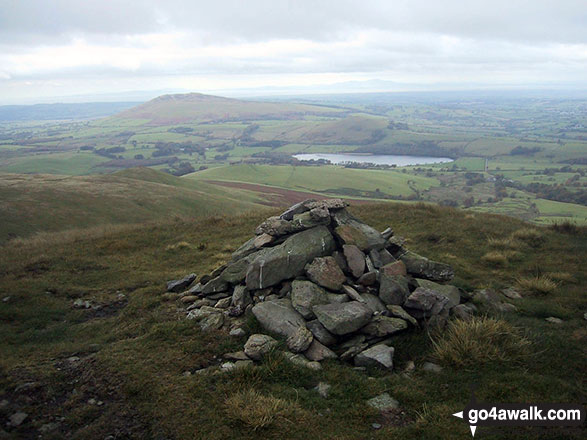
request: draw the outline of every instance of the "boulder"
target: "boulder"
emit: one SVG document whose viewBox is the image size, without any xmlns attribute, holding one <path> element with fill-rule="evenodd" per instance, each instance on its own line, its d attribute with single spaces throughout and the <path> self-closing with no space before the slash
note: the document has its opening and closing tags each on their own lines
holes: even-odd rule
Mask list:
<svg viewBox="0 0 587 440">
<path fill-rule="evenodd" d="M 353 245 L 343 245 L 343 251 L 346 261 L 349 270 L 354 278 L 358 278 L 364 273 L 365 267 L 365 255 L 357 246 Z"/>
<path fill-rule="evenodd" d="M 413 252 L 408 251 L 399 258 L 403 261 L 406 267 L 408 273 L 416 277 L 430 280 L 443 282 L 450 281 L 454 276 L 454 271 L 448 264 L 432 261 Z"/>
<path fill-rule="evenodd" d="M 294 280 L 292 284 L 291 301 L 293 308 L 298 312 L 306 319 L 314 319 L 315 317 L 312 307 L 319 304 L 325 304 L 330 302 L 326 292 L 320 287 L 310 281 L 300 280 Z"/>
<path fill-rule="evenodd" d="M 421 279 L 416 279 L 418 286 L 434 290 L 444 296 L 449 300 L 448 307 L 451 308 L 459 304 L 460 302 L 460 292 L 458 288 L 454 286 L 450 285 L 445 285 L 434 282 L 429 280 Z"/>
<path fill-rule="evenodd" d="M 367 405 L 371 407 L 380 411 L 390 411 L 395 410 L 399 408 L 399 402 L 393 398 L 387 393 L 383 393 L 366 401 Z"/>
<path fill-rule="evenodd" d="M 404 308 L 409 314 L 418 319 L 431 317 L 439 314 L 447 307 L 449 300 L 444 296 L 433 290 L 420 287 L 418 287 L 415 291 L 411 293 L 404 304 Z"/>
<path fill-rule="evenodd" d="M 275 285 L 284 280 L 296 277 L 304 273 L 304 267 L 316 257 L 330 255 L 335 249 L 335 242 L 327 227 L 319 226 L 298 233 L 289 237 L 281 244 L 263 250 L 263 254 L 259 255 L 249 266 L 246 275 L 246 285 L 249 290 L 261 289 Z"/>
<path fill-rule="evenodd" d="M 360 250 L 368 252 L 373 249 L 383 249 L 386 244 L 386 240 L 382 237 L 380 233 L 373 228 L 361 222 L 355 218 L 344 209 L 333 214 L 333 219 L 336 226 L 334 230 L 335 234 L 342 244 L 353 245 L 357 246 Z"/>
<path fill-rule="evenodd" d="M 304 354 L 306 358 L 312 361 L 321 361 L 327 359 L 335 359 L 339 357 L 331 350 L 327 347 L 316 340 L 313 340 Z"/>
<path fill-rule="evenodd" d="M 354 361 L 355 366 L 364 367 L 376 367 L 391 370 L 393 367 L 393 362 L 394 348 L 383 344 L 377 344 L 361 352 L 355 356 Z"/>
<path fill-rule="evenodd" d="M 286 341 L 289 350 L 295 353 L 303 352 L 308 349 L 313 340 L 313 333 L 304 326 L 299 326 L 295 331 L 290 334 Z"/>
<path fill-rule="evenodd" d="M 328 210 L 323 208 L 315 208 L 309 211 L 299 214 L 294 215 L 292 222 L 293 225 L 296 230 L 300 230 L 307 229 L 317 226 L 322 225 L 327 225 L 331 222 L 331 218 Z"/>
<path fill-rule="evenodd" d="M 217 293 L 225 292 L 229 289 L 229 284 L 225 281 L 220 278 L 221 277 L 216 277 L 211 280 L 203 286 L 202 295 L 207 296 Z"/>
<path fill-rule="evenodd" d="M 234 287 L 234 291 L 232 297 L 231 305 L 235 307 L 240 307 L 244 311 L 249 304 L 252 304 L 252 299 L 250 294 L 246 288 L 246 286 L 240 285 Z"/>
<path fill-rule="evenodd" d="M 287 235 L 291 233 L 296 232 L 296 229 L 292 222 L 280 218 L 276 216 L 274 217 L 270 217 L 262 223 L 256 228 L 255 233 L 257 235 L 267 234 L 276 237 Z"/>
<path fill-rule="evenodd" d="M 244 345 L 244 353 L 251 359 L 256 360 L 260 360 L 275 347 L 276 347 L 278 342 L 273 338 L 267 335 L 261 334 L 252 334 Z"/>
<path fill-rule="evenodd" d="M 331 290 L 337 291 L 341 289 L 342 285 L 346 280 L 345 276 L 333 257 L 328 256 L 326 257 L 317 257 L 309 264 L 305 268 L 308 278 L 317 284 Z"/>
<path fill-rule="evenodd" d="M 387 305 L 386 307 L 390 316 L 400 318 L 414 326 L 418 326 L 417 320 L 413 317 L 400 306 L 398 305 Z"/>
<path fill-rule="evenodd" d="M 360 330 L 363 333 L 370 336 L 381 337 L 385 337 L 406 329 L 408 326 L 405 320 L 398 318 L 389 317 L 381 315 L 372 317 L 371 321 Z"/>
<path fill-rule="evenodd" d="M 409 295 L 409 287 L 407 279 L 403 276 L 380 274 L 380 280 L 379 297 L 385 304 L 402 305 Z"/>
<path fill-rule="evenodd" d="M 305 327 L 305 319 L 292 307 L 290 299 L 278 299 L 274 301 L 257 303 L 252 309 L 252 313 L 262 326 L 268 331 L 287 338 L 291 335 L 296 332 L 299 327 Z"/>
<path fill-rule="evenodd" d="M 202 318 L 200 322 L 200 327 L 203 331 L 216 330 L 220 329 L 224 323 L 224 315 L 221 313 L 212 313 Z"/>
<path fill-rule="evenodd" d="M 361 297 L 367 306 L 375 313 L 381 313 L 387 311 L 385 304 L 376 296 L 372 294 L 366 293 L 362 293 Z"/>
<path fill-rule="evenodd" d="M 364 286 L 372 286 L 376 284 L 377 282 L 378 273 L 375 271 L 370 271 L 366 273 L 365 273 L 358 279 L 358 283 Z"/>
<path fill-rule="evenodd" d="M 465 320 L 470 320 L 474 315 L 477 309 L 473 304 L 469 303 L 465 304 L 460 304 L 451 309 L 451 314 L 458 319 Z"/>
<path fill-rule="evenodd" d="M 311 321 L 307 322 L 306 327 L 313 333 L 314 339 L 327 346 L 331 346 L 337 343 L 337 338 L 331 333 L 316 319 Z"/>
<path fill-rule="evenodd" d="M 258 249 L 263 247 L 275 241 L 275 237 L 271 235 L 264 233 L 255 237 L 253 243 L 254 247 Z"/>
<path fill-rule="evenodd" d="M 407 276 L 407 270 L 405 264 L 401 261 L 395 261 L 385 265 L 380 268 L 380 273 L 383 274 L 393 276 Z"/>
<path fill-rule="evenodd" d="M 355 289 L 350 286 L 346 285 L 342 285 L 342 290 L 351 300 L 360 302 L 365 303 L 367 302 L 362 298 L 362 297 Z"/>
<path fill-rule="evenodd" d="M 293 220 L 294 215 L 303 213 L 310 210 L 308 204 L 316 201 L 313 199 L 308 199 L 293 205 L 281 214 L 279 218 L 284 220 L 289 221 Z"/>
<path fill-rule="evenodd" d="M 197 277 L 196 273 L 192 273 L 181 279 L 173 280 L 167 282 L 167 292 L 175 292 L 177 293 L 186 290 Z"/>
<path fill-rule="evenodd" d="M 339 304 L 334 304 L 318 305 L 313 307 L 314 312 L 320 322 L 327 330 L 336 335 L 342 335 L 354 332 L 364 326 L 369 320 L 373 312 L 365 304 L 355 301 Z"/>
</svg>

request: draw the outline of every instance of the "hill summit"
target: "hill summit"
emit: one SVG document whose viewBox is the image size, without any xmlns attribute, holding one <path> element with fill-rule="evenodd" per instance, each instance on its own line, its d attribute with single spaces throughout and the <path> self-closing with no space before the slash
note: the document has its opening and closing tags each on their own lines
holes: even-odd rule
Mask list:
<svg viewBox="0 0 587 440">
<path fill-rule="evenodd" d="M 324 107 L 302 104 L 250 101 L 197 93 L 189 93 L 187 94 L 177 94 L 163 95 L 138 106 L 125 111 L 114 117 L 118 119 L 126 119 L 145 120 L 148 125 L 168 125 L 198 122 L 219 122 L 267 119 L 299 119 L 308 114 L 325 114 L 336 112 L 335 109 Z"/>
<path fill-rule="evenodd" d="M 295 362 L 306 363 L 332 358 L 354 361 L 355 366 L 373 366 L 392 369 L 394 351 L 392 335 L 410 327 L 445 327 L 451 309 L 463 315 L 471 313 L 475 307 L 461 302 L 461 293 L 457 287 L 444 284 L 453 278 L 454 272 L 450 265 L 430 260 L 404 248 L 402 239 L 395 236 L 390 227 L 381 233 L 351 215 L 341 199 L 319 200 L 308 200 L 294 205 L 279 216 L 270 217 L 256 228 L 254 236 L 233 253 L 231 261 L 202 277 L 198 283 L 183 294 L 182 302 L 191 304 L 188 308 L 188 318 L 198 320 L 202 329 L 229 327 L 236 333 L 242 325 L 241 315 L 253 315 L 265 330 L 286 339 L 290 357 Z M 277 343 L 269 335 L 253 334 L 243 348 L 247 358 L 257 360 Z M 168 282 L 168 290 L 182 292 L 197 278 L 193 274 L 184 279 Z"/>
</svg>

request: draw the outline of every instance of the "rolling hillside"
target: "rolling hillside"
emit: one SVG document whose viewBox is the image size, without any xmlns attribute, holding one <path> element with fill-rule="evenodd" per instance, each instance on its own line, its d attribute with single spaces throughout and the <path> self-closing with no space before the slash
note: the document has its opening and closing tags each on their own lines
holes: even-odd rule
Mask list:
<svg viewBox="0 0 587 440">
<path fill-rule="evenodd" d="M 256 194 L 245 191 L 225 189 L 201 182 L 184 180 L 152 169 L 131 169 L 108 175 L 76 176 L 48 175 L 0 174 L 0 243 L 14 237 L 25 237 L 38 232 L 49 232 L 103 225 L 136 223 L 180 217 L 200 217 L 263 208 Z"/>
<path fill-rule="evenodd" d="M 340 113 L 341 110 L 335 108 L 309 105 L 304 104 L 260 102 L 227 98 L 197 93 L 184 94 L 164 95 L 121 113 L 114 118 L 119 119 L 143 120 L 146 124 L 156 126 L 198 122 L 270 119 L 299 119 L 307 115 L 324 115 Z"/>
</svg>

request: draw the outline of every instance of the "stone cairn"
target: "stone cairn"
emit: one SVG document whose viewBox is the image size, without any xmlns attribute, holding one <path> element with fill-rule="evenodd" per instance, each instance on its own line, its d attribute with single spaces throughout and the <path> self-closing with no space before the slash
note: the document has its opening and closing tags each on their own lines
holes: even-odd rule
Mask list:
<svg viewBox="0 0 587 440">
<path fill-rule="evenodd" d="M 338 198 L 320 201 L 308 200 L 294 205 L 278 216 L 269 218 L 257 227 L 254 236 L 233 253 L 230 261 L 199 280 L 197 284 L 185 291 L 197 279 L 195 274 L 168 283 L 168 291 L 180 293 L 181 302 L 187 304 L 187 317 L 198 321 L 203 330 L 226 328 L 233 336 L 245 336 L 244 326 L 246 318 L 252 314 L 266 331 L 285 339 L 288 351 L 284 354 L 293 362 L 318 369 L 323 359 L 338 359 L 352 362 L 359 367 L 375 366 L 391 370 L 393 366 L 393 335 L 410 327 L 444 326 L 451 312 L 458 315 L 467 315 L 473 312 L 473 304 L 459 304 L 466 298 L 458 288 L 447 284 L 455 274 L 449 265 L 433 261 L 405 249 L 403 239 L 394 235 L 390 227 L 381 233 L 352 216 L 346 209 L 346 203 Z M 276 340 L 265 334 L 254 334 L 249 337 L 242 352 L 229 354 L 228 359 L 245 365 L 260 359 L 277 344 Z M 228 362 L 230 369 L 235 364 Z"/>
</svg>

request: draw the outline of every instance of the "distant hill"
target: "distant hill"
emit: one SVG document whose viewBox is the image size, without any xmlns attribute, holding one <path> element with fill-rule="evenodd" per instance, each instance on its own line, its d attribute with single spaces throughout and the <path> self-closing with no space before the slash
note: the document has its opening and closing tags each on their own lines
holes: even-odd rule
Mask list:
<svg viewBox="0 0 587 440">
<path fill-rule="evenodd" d="M 342 110 L 336 108 L 305 104 L 264 102 L 260 102 L 227 98 L 197 93 L 164 95 L 116 115 L 115 119 L 126 119 L 143 120 L 150 125 L 168 125 L 195 122 L 240 121 L 249 119 L 253 120 L 266 119 L 299 119 L 306 115 L 316 115 L 341 114 Z"/>
<path fill-rule="evenodd" d="M 96 102 L 92 103 L 66 103 L 23 105 L 12 105 L 0 106 L 0 121 L 7 122 L 42 120 L 73 120 L 99 118 L 109 116 L 117 113 L 137 105 L 139 102 Z"/>
<path fill-rule="evenodd" d="M 78 176 L 11 174 L 0 174 L 0 243 L 15 237 L 25 237 L 38 232 L 48 232 L 112 224 L 137 223 L 174 217 L 200 217 L 263 208 L 256 194 L 242 190 L 226 189 L 200 182 L 181 179 L 153 169 L 143 168 L 127 170 L 112 174 L 87 176 Z"/>
</svg>

